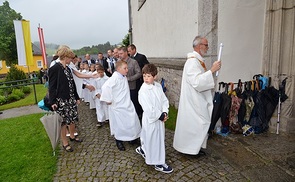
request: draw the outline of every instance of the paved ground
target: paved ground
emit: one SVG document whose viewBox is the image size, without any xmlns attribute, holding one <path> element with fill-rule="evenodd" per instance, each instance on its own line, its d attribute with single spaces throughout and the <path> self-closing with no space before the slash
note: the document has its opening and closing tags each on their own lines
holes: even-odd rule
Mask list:
<svg viewBox="0 0 295 182">
<path fill-rule="evenodd" d="M 167 163 L 174 167 L 174 172 L 170 174 L 165 174 L 154 170 L 152 166 L 146 165 L 143 158 L 135 152 L 136 147 L 125 142 L 126 151 L 119 151 L 116 146 L 113 137 L 110 136 L 109 125 L 105 125 L 100 128 L 96 128 L 96 122 L 95 110 L 90 110 L 82 103 L 79 107 L 80 118 L 79 127 L 79 136 L 85 140 L 81 144 L 71 143 L 75 151 L 72 153 L 67 153 L 61 149 L 58 162 L 58 170 L 54 177 L 54 181 L 219 181 L 247 181 L 268 182 L 295 181 L 295 135 L 290 135 L 282 134 L 278 135 L 269 133 L 254 136 L 244 137 L 241 135 L 229 135 L 228 137 L 214 136 L 208 143 L 207 156 L 198 158 L 178 153 L 172 148 L 173 131 L 166 130 L 166 155 Z M 3 116 L 10 111 L 6 110 Z M 21 108 L 25 110 L 29 113 L 27 108 Z"/>
</svg>

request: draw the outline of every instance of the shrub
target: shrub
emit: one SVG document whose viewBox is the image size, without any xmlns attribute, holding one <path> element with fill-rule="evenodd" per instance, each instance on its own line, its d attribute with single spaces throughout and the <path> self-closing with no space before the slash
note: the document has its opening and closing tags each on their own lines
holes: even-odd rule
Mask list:
<svg viewBox="0 0 295 182">
<path fill-rule="evenodd" d="M 19 98 L 24 98 L 25 96 L 25 94 L 19 89 L 13 89 L 12 94 L 15 95 L 19 96 Z M 19 100 L 19 99 L 18 98 L 18 100 Z"/>
<path fill-rule="evenodd" d="M 0 105 L 2 105 L 6 103 L 7 101 L 6 97 L 2 95 L 0 95 Z"/>
<path fill-rule="evenodd" d="M 18 80 L 22 80 L 27 78 L 25 72 L 20 69 L 18 69 L 13 63 L 10 68 L 8 73 L 7 74 L 5 82 L 13 81 Z M 18 83 L 13 83 L 13 85 L 15 85 Z"/>
<path fill-rule="evenodd" d="M 8 96 L 8 95 L 12 93 L 13 88 L 6 88 L 4 89 L 0 89 L 0 95 Z"/>
<path fill-rule="evenodd" d="M 22 91 L 24 94 L 28 94 L 31 93 L 31 88 L 27 86 L 23 86 L 25 87 L 22 87 Z"/>
<path fill-rule="evenodd" d="M 7 98 L 7 99 L 8 102 L 12 102 L 20 100 L 20 97 L 19 96 L 14 94 L 10 94 Z"/>
</svg>

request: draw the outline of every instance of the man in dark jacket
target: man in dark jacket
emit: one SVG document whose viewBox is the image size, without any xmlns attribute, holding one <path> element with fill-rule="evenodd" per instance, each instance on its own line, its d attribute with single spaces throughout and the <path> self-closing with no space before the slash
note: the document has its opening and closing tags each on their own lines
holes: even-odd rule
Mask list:
<svg viewBox="0 0 295 182">
<path fill-rule="evenodd" d="M 149 64 L 149 62 L 146 57 L 146 56 L 137 52 L 136 47 L 134 44 L 130 44 L 132 45 L 129 45 L 127 49 L 128 49 L 128 54 L 129 54 L 131 58 L 135 59 L 137 61 L 141 71 L 144 66 L 144 65 Z M 137 92 L 138 92 L 140 88 L 143 83 L 143 77 L 141 76 L 140 78 L 136 80 L 136 88 Z M 137 109 L 138 116 L 141 118 L 142 114 L 143 111 L 141 107 L 139 106 Z"/>
</svg>

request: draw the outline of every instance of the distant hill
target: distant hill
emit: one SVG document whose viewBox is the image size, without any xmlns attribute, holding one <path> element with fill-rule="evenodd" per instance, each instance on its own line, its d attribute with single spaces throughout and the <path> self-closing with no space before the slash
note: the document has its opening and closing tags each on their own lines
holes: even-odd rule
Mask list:
<svg viewBox="0 0 295 182">
<path fill-rule="evenodd" d="M 46 43 L 45 46 L 47 55 L 50 56 L 54 54 L 59 46 L 59 45 L 51 43 Z M 40 42 L 38 41 L 33 43 L 33 44 L 37 46 L 37 47 L 41 49 L 40 46 Z"/>
<path fill-rule="evenodd" d="M 83 56 L 88 53 L 88 54 L 92 54 L 96 55 L 100 52 L 105 53 L 107 52 L 107 50 L 115 48 L 118 45 L 111 45 L 110 42 L 105 42 L 107 43 L 95 45 L 83 47 L 80 49 L 74 50 L 74 53 L 78 55 L 79 56 L 83 55 Z M 47 43 L 45 44 L 46 48 L 46 52 L 48 56 L 52 56 L 56 51 L 59 46 L 59 45 L 51 43 Z M 37 41 L 33 44 L 40 48 L 40 44 L 39 41 Z"/>
</svg>

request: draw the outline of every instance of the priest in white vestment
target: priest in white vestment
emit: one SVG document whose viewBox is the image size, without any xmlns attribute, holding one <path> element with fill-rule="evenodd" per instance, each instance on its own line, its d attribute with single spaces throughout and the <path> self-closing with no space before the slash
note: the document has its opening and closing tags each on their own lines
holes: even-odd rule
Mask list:
<svg viewBox="0 0 295 182">
<path fill-rule="evenodd" d="M 207 53 L 208 47 L 208 42 L 206 38 L 200 36 L 196 36 L 193 42 L 193 47 L 194 51 L 192 53 L 188 53 L 186 62 L 184 66 L 182 80 L 181 91 L 178 110 L 175 132 L 174 136 L 173 147 L 178 151 L 185 154 L 196 155 L 205 155 L 205 152 L 200 149 L 202 148 L 206 148 L 208 136 L 208 130 L 210 125 L 213 106 L 213 99 L 212 92 L 214 88 L 214 83 L 213 74 L 221 68 L 221 61 L 215 61 L 210 70 L 207 70 L 205 65 L 203 56 Z"/>
<path fill-rule="evenodd" d="M 140 135 L 141 129 L 140 123 L 133 104 L 131 101 L 129 87 L 126 75 L 127 75 L 128 69 L 127 62 L 123 61 L 118 61 L 116 64 L 116 70 L 110 78 L 106 81 L 102 87 L 102 91 L 101 95 L 100 100 L 106 102 L 109 106 L 109 119 L 111 134 L 115 136 L 117 146 L 119 150 L 124 151 L 125 149 L 124 144 L 123 146 L 123 141 L 132 141 L 138 139 Z"/>
</svg>

